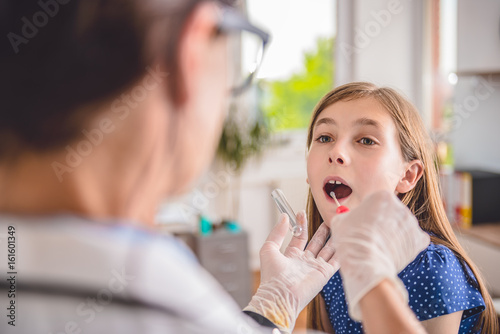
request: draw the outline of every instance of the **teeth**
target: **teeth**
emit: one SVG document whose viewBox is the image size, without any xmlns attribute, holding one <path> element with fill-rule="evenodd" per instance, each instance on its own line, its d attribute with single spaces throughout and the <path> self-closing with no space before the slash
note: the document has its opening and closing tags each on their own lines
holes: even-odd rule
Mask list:
<svg viewBox="0 0 500 334">
<path fill-rule="evenodd" d="M 339 181 L 336 181 L 336 184 L 343 184 Z"/>
<path fill-rule="evenodd" d="M 331 180 L 328 182 L 331 184 L 338 184 L 336 185 L 341 184 L 343 184 L 339 181 Z"/>
</svg>

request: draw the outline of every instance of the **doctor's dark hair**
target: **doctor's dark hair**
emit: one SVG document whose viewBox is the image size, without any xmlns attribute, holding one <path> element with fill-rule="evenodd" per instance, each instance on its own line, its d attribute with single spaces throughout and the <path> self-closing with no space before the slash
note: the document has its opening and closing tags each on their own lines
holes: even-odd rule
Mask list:
<svg viewBox="0 0 500 334">
<path fill-rule="evenodd" d="M 379 87 L 373 84 L 364 82 L 352 82 L 338 87 L 327 94 L 320 100 L 313 111 L 308 131 L 307 147 L 309 151 L 313 138 L 313 131 L 316 120 L 322 111 L 329 106 L 340 101 L 349 101 L 368 98 L 374 99 L 389 113 L 397 130 L 403 160 L 407 162 L 418 160 L 422 162 L 424 169 L 423 174 L 413 189 L 406 193 L 399 194 L 399 198 L 411 211 L 416 217 L 421 228 L 425 231 L 429 232 L 433 243 L 443 245 L 450 249 L 457 257 L 466 273 L 469 266 L 477 281 L 470 280 L 479 290 L 485 302 L 486 308 L 480 315 L 479 324 L 482 328 L 482 333 L 498 333 L 498 327 L 496 314 L 492 301 L 479 271 L 459 243 L 452 229 L 444 208 L 438 181 L 438 173 L 432 146 L 432 142 L 425 128 L 417 109 L 399 93 L 391 88 Z M 323 319 L 320 311 L 324 302 L 319 294 L 310 304 L 308 310 L 308 327 L 325 331 L 323 324 L 329 318 Z M 323 222 L 311 192 L 309 188 L 307 204 L 309 227 L 309 239 Z"/>
<path fill-rule="evenodd" d="M 177 46 L 185 24 L 193 10 L 202 0 L 1 0 L 0 5 L 0 29 L 2 37 L 0 52 L 0 160 L 26 150 L 41 151 L 57 149 L 80 137 L 85 124 L 94 118 L 99 106 L 110 101 L 132 86 L 147 74 L 147 68 L 155 62 L 161 64 L 161 72 L 169 73 L 166 79 L 170 99 L 174 105 L 178 104 L 178 90 L 180 77 L 177 65 L 178 58 Z M 227 5 L 234 1 L 219 1 Z"/>
</svg>

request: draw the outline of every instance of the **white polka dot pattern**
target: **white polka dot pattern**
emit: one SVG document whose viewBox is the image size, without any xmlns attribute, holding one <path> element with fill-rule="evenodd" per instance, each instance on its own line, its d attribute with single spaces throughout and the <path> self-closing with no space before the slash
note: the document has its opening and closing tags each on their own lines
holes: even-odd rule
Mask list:
<svg viewBox="0 0 500 334">
<path fill-rule="evenodd" d="M 421 321 L 463 310 L 464 311 L 461 322 L 459 334 L 480 333 L 473 328 L 478 321 L 479 315 L 485 308 L 484 300 L 479 292 L 475 278 L 468 266 L 463 266 L 451 250 L 444 246 L 431 243 L 427 249 L 422 252 L 398 275 L 405 285 L 409 294 L 409 305 L 417 317 Z M 340 273 L 338 271 L 324 287 L 321 293 L 325 301 L 330 319 L 336 334 L 351 333 L 363 333 L 362 324 L 351 319 L 349 315 Z"/>
</svg>

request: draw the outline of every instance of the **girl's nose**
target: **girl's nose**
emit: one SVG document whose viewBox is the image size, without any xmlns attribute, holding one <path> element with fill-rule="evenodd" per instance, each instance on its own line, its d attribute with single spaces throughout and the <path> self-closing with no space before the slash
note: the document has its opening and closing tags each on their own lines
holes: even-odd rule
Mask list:
<svg viewBox="0 0 500 334">
<path fill-rule="evenodd" d="M 349 160 L 346 154 L 339 148 L 341 147 L 335 147 L 337 148 L 331 150 L 329 156 L 329 164 L 335 164 L 343 166 L 349 164 Z"/>
<path fill-rule="evenodd" d="M 338 157 L 335 161 L 336 163 L 340 165 L 344 165 L 344 159 L 340 157 Z M 329 158 L 329 163 L 332 164 L 333 162 L 332 158 L 330 156 Z"/>
</svg>

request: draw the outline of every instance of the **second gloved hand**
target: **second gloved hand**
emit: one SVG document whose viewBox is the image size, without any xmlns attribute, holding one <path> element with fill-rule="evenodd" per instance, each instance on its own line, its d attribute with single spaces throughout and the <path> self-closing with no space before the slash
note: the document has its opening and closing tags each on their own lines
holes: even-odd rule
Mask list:
<svg viewBox="0 0 500 334">
<path fill-rule="evenodd" d="M 289 227 L 289 222 L 287 214 L 281 214 L 279 222 L 272 231 L 260 251 L 261 271 L 261 283 L 256 293 L 252 298 L 250 303 L 245 309 L 262 315 L 278 326 L 282 332 L 292 332 L 297 317 L 300 312 L 320 291 L 338 269 L 338 265 L 333 258 L 334 252 L 333 248 L 325 244 L 329 234 L 329 228 L 322 224 L 304 251 L 307 241 L 307 224 L 304 212 L 298 212 L 297 217 L 298 222 L 303 228 L 302 234 L 293 238 L 283 254 L 279 251 Z"/>
<path fill-rule="evenodd" d="M 407 290 L 397 276 L 417 255 L 429 245 L 430 238 L 428 234 L 421 230 L 416 219 L 407 207 L 394 195 L 387 192 L 379 192 L 367 198 L 355 209 L 347 213 L 337 215 L 329 224 L 332 231 L 331 241 L 336 249 L 335 257 L 341 265 L 340 272 L 342 276 L 350 315 L 354 320 L 361 321 L 361 315 L 359 304 L 362 297 L 384 279 L 387 278 L 395 284 L 404 299 L 408 300 Z"/>
</svg>

